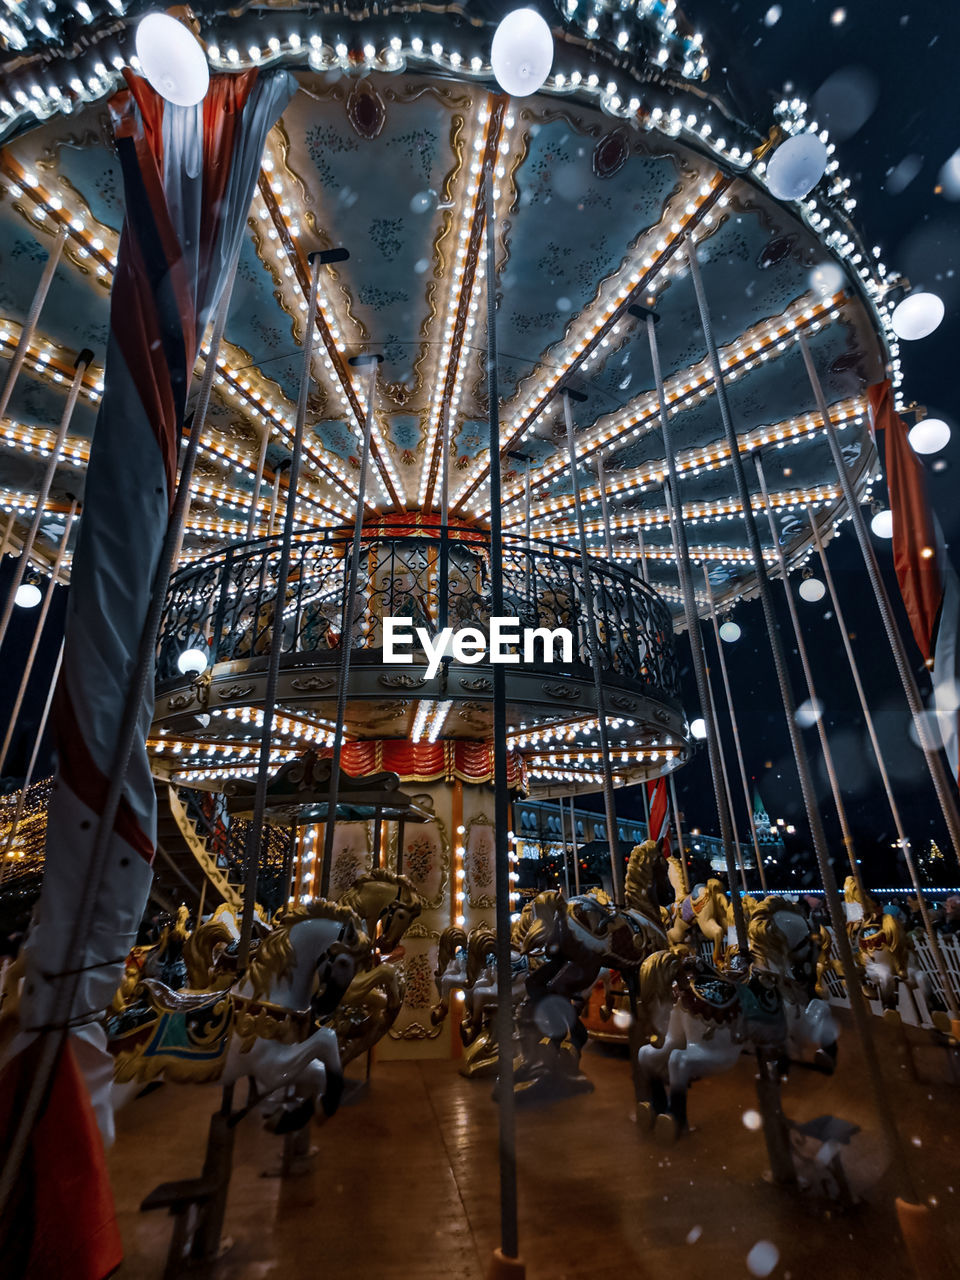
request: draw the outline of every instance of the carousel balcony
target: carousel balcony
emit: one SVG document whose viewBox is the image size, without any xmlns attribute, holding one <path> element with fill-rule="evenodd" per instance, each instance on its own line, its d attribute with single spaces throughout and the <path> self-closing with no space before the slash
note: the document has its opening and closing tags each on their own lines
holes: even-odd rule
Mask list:
<svg viewBox="0 0 960 1280">
<path fill-rule="evenodd" d="M 533 660 L 504 665 L 509 745 L 523 758 L 530 787 L 541 794 L 598 787 L 600 779 L 596 694 L 587 633 L 586 592 L 591 594 L 615 776 L 622 782 L 655 776 L 684 762 L 688 749 L 670 610 L 645 582 L 619 566 L 591 559 L 585 583 L 578 554 L 561 545 L 505 537 L 502 563 L 504 616 L 518 619 L 519 628 L 567 629 L 572 635 L 572 661 L 545 662 L 539 642 Z M 475 628 L 489 638 L 491 567 L 488 534 L 472 528 L 417 527 L 383 521 L 363 534 L 347 702 L 347 739 L 489 742 L 492 734 L 493 668 L 488 658 L 469 665 L 448 654 L 431 677 L 426 656 L 414 640 L 411 663 L 386 660 L 383 618 L 402 618 L 436 636 L 442 628 Z M 154 741 L 199 743 L 208 767 L 237 760 L 230 752 L 256 737 L 276 602 L 280 541 L 274 538 L 240 543 L 204 557 L 174 575 L 166 604 L 159 646 Z M 352 533 L 336 529 L 295 535 L 285 602 L 278 705 L 299 744 L 326 745 L 335 718 L 343 611 L 348 582 Z M 180 657 L 194 648 L 209 656 L 201 675 L 180 672 Z"/>
</svg>

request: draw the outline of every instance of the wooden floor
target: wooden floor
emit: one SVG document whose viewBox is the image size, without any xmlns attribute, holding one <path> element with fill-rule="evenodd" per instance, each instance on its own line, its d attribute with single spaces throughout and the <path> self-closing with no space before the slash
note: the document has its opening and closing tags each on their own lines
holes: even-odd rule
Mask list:
<svg viewBox="0 0 960 1280">
<path fill-rule="evenodd" d="M 839 1072 L 833 1079 L 795 1070 L 784 1089 L 785 1110 L 800 1122 L 829 1112 L 863 1126 L 848 1150 L 847 1167 L 868 1201 L 852 1214 L 839 1214 L 764 1181 L 765 1151 L 761 1134 L 744 1126 L 743 1115 L 756 1105 L 750 1058 L 723 1079 L 698 1083 L 691 1094 L 693 1133 L 669 1149 L 640 1134 L 631 1116 L 632 1089 L 625 1057 L 591 1046 L 584 1059 L 595 1093 L 520 1115 L 518 1131 L 521 1249 L 531 1280 L 630 1277 L 639 1280 L 748 1277 L 747 1255 L 758 1242 L 770 1242 L 779 1253 L 776 1280 L 909 1275 L 892 1214 L 889 1176 L 850 1028 L 842 1039 Z M 200 1273 L 214 1280 L 314 1280 L 481 1280 L 498 1237 L 497 1114 L 488 1083 L 464 1081 L 450 1062 L 376 1063 L 370 1087 L 313 1136 L 318 1152 L 305 1176 L 286 1179 L 263 1176 L 278 1166 L 281 1143 L 250 1118 L 239 1127 L 226 1227 L 233 1245 L 222 1261 Z M 159 1181 L 199 1174 L 208 1117 L 218 1100 L 216 1089 L 168 1085 L 130 1104 L 121 1114 L 111 1166 L 127 1257 L 119 1275 L 125 1280 L 153 1280 L 162 1274 L 171 1225 L 166 1215 L 138 1213 L 139 1200 Z M 898 1030 L 876 1022 L 885 1066 L 922 1192 L 934 1198 L 955 1255 L 960 1248 L 960 1164 L 956 1159 L 960 1088 L 946 1083 L 922 1083 L 907 1063 Z M 922 1077 L 945 1080 L 941 1051 L 923 1050 L 919 1056 Z"/>
</svg>

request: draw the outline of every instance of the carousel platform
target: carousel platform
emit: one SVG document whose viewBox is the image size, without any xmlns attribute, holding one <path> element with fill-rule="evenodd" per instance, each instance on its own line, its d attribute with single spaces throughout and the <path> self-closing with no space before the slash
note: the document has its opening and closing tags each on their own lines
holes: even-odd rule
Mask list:
<svg viewBox="0 0 960 1280">
<path fill-rule="evenodd" d="M 780 1257 L 769 1274 L 780 1280 L 844 1280 L 873 1272 L 892 1277 L 909 1274 L 893 1215 L 883 1155 L 852 1030 L 846 1026 L 835 1078 L 795 1069 L 784 1089 L 784 1111 L 799 1124 L 828 1114 L 861 1127 L 842 1151 L 850 1185 L 863 1202 L 850 1210 L 767 1183 L 762 1135 L 742 1122 L 755 1105 L 752 1058 L 744 1057 L 728 1076 L 698 1083 L 691 1094 L 691 1119 L 697 1131 L 668 1148 L 639 1133 L 631 1117 L 632 1089 L 623 1053 L 592 1046 L 583 1059 L 594 1093 L 518 1116 L 521 1242 L 529 1280 L 630 1277 L 647 1280 L 751 1275 L 746 1257 L 761 1241 L 773 1244 Z M 218 1264 L 186 1274 L 221 1280 L 305 1279 L 319 1275 L 335 1280 L 481 1280 L 497 1240 L 496 1113 L 488 1082 L 464 1080 L 453 1061 L 375 1063 L 371 1084 L 328 1125 L 311 1131 L 317 1153 L 302 1176 L 276 1177 L 283 1141 L 264 1132 L 253 1117 L 239 1127 L 225 1231 L 233 1243 Z M 171 1227 L 166 1215 L 140 1213 L 141 1201 L 158 1182 L 197 1175 L 209 1115 L 220 1095 L 212 1088 L 165 1085 L 122 1110 L 110 1165 L 126 1252 L 121 1280 L 161 1278 Z M 955 1257 L 960 1249 L 960 1186 L 955 1157 L 956 1084 L 950 1082 L 945 1052 L 923 1042 L 908 1055 L 905 1033 L 877 1020 L 876 1035 L 921 1189 L 937 1206 L 937 1225 Z"/>
</svg>

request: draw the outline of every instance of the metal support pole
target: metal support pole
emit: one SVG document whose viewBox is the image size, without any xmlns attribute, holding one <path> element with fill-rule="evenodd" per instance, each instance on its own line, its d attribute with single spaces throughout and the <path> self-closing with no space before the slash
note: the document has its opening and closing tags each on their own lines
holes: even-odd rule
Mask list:
<svg viewBox="0 0 960 1280">
<path fill-rule="evenodd" d="M 59 232 L 46 261 L 11 361 L 0 397 L 0 419 L 6 414 L 15 385 L 29 347 L 35 332 L 37 322 L 62 253 L 68 233 L 68 227 L 62 223 Z"/>
<path fill-rule="evenodd" d="M 270 441 L 270 426 L 265 424 L 257 464 L 253 485 L 245 535 L 248 541 L 254 537 L 254 527 L 260 499 L 260 491 L 267 452 Z M 274 496 L 274 510 L 276 498 Z M 271 520 L 273 512 L 271 510 Z"/>
<path fill-rule="evenodd" d="M 673 548 L 681 589 L 684 613 L 701 712 L 705 723 L 708 754 L 740 957 L 749 956 L 749 942 L 741 898 L 736 888 L 737 872 L 731 814 L 726 802 L 718 727 L 713 712 L 691 571 L 691 562 L 683 517 L 675 455 L 655 330 L 656 315 L 638 307 L 631 310 L 645 318 L 652 365 L 657 389 L 662 440 L 667 469 L 663 488 L 671 529 Z"/>
<path fill-rule="evenodd" d="M 449 561 L 450 549 L 449 526 L 449 407 L 445 407 L 441 423 L 440 529 L 440 552 L 438 598 L 438 630 L 442 631 L 448 624 L 449 606 Z"/>
<path fill-rule="evenodd" d="M 877 603 L 927 765 L 956 856 L 960 861 L 960 816 L 954 796 L 955 783 L 948 775 L 938 748 L 933 740 L 925 718 L 923 702 L 909 662 L 905 645 L 896 623 L 858 498 L 853 489 L 817 373 L 805 339 L 801 334 L 798 340 L 846 502 Z"/>
<path fill-rule="evenodd" d="M 397 822 L 397 843 L 396 866 L 396 874 L 400 875 L 403 871 L 403 852 L 405 837 L 405 819 L 401 816 Z"/>
<path fill-rule="evenodd" d="M 918 901 L 921 917 L 950 1013 L 954 1020 L 960 1019 L 960 1009 L 957 998 L 922 891 L 916 867 L 895 796 L 866 695 L 822 539 L 812 509 L 808 509 L 808 516 L 844 649 L 851 672 L 897 834 L 898 839 Z"/>
<path fill-rule="evenodd" d="M 689 893 L 691 888 L 689 875 L 687 867 L 684 846 L 684 840 L 675 782 L 675 776 L 672 771 L 668 776 L 668 782 L 677 836 L 678 856 L 681 870 L 684 893 Z"/>
<path fill-rule="evenodd" d="M 703 572 L 706 592 L 708 600 L 714 637 L 735 747 L 749 826 L 762 890 L 766 893 L 767 889 L 766 877 L 753 812 L 752 799 L 746 772 L 739 729 L 719 626 L 713 593 L 706 564 L 703 564 Z"/>
<path fill-rule="evenodd" d="M 374 869 L 379 869 L 382 864 L 382 854 L 381 850 L 383 821 L 381 807 L 376 807 L 375 812 L 373 834 L 373 865 Z"/>
<path fill-rule="evenodd" d="M 577 839 L 574 795 L 570 795 L 569 799 L 570 811 L 570 829 L 571 849 L 574 871 L 574 880 L 575 894 L 579 895 L 581 891 L 579 851 Z"/>
<path fill-rule="evenodd" d="M 514 1017 L 512 991 L 510 884 L 506 697 L 504 664 L 493 664 L 493 734 L 495 813 L 495 901 L 497 989 L 496 1025 L 498 1049 L 499 1150 L 501 1253 L 507 1259 L 519 1259 L 519 1238 L 517 1202 L 516 1129 L 513 1058 Z M 485 167 L 483 201 L 485 220 L 487 327 L 487 382 L 488 396 L 491 587 L 491 614 L 496 617 L 503 616 L 502 539 L 500 413 L 496 319 L 497 300 L 495 200 L 492 164 Z"/>
<path fill-rule="evenodd" d="M 603 796 L 606 826 L 609 845 L 612 883 L 612 896 L 615 902 L 623 902 L 622 874 L 606 712 L 589 558 L 577 467 L 575 437 L 571 403 L 573 394 L 567 386 L 562 391 L 568 451 L 580 553 L 583 603 L 586 615 L 586 629 L 590 662 L 593 673 L 603 778 Z"/>
<path fill-rule="evenodd" d="M 0 561 L 6 555 L 16 515 L 15 511 L 11 510 L 4 524 L 2 537 L 0 537 Z"/>
<path fill-rule="evenodd" d="M 238 969 L 242 974 L 247 964 L 252 936 L 259 870 L 262 852 L 267 789 L 270 771 L 270 758 L 284 626 L 284 610 L 289 572 L 294 517 L 302 452 L 302 446 L 311 378 L 311 364 L 316 325 L 316 305 L 322 257 L 318 252 L 310 255 L 311 274 L 307 314 L 303 346 L 303 367 L 297 407 L 288 490 L 271 628 L 271 638 L 263 704 L 260 747 L 253 813 L 246 839 L 243 900 L 238 956 Z M 209 366 L 215 366 L 215 353 L 211 351 Z"/>
<path fill-rule="evenodd" d="M 67 518 L 65 528 L 58 547 L 56 556 L 44 594 L 31 645 L 24 667 L 14 705 L 0 752 L 0 775 L 2 775 L 7 756 L 34 664 L 44 626 L 48 615 L 59 573 L 64 557 L 77 507 L 77 499 L 73 498 Z"/>
<path fill-rule="evenodd" d="M 563 798 L 559 796 L 558 800 L 560 827 L 560 833 L 563 862 L 565 893 L 568 899 L 570 896 L 570 877 L 569 852 L 564 819 L 564 811 Z"/>
<path fill-rule="evenodd" d="M 748 892 L 746 873 L 740 841 L 739 830 L 732 799 L 732 793 L 725 753 L 721 749 L 720 762 L 724 793 L 730 817 L 735 859 L 743 894 Z M 717 726 L 718 736 L 720 731 L 720 725 L 709 664 L 706 668 L 707 685 L 712 715 Z M 698 637 L 705 653 L 706 648 L 702 633 Z"/>
<path fill-rule="evenodd" d="M 528 456 L 525 461 L 524 484 L 524 516 L 525 540 L 527 548 L 526 565 L 528 608 L 532 617 L 536 615 L 536 596 L 534 583 L 535 571 L 535 564 L 531 549 L 532 530 L 531 495 L 531 482 L 530 478 L 531 460 Z"/>
<path fill-rule="evenodd" d="M 638 528 L 637 533 L 639 557 L 640 575 L 643 581 L 649 583 L 648 568 L 646 554 L 645 541 L 642 529 Z"/>
<path fill-rule="evenodd" d="M 24 578 L 41 524 L 45 514 L 45 506 L 61 455 L 63 446 L 82 384 L 83 376 L 94 354 L 88 349 L 84 349 L 78 356 L 75 365 L 75 373 L 68 393 L 56 438 L 51 450 L 37 496 L 36 509 L 10 583 L 0 623 L 0 647 L 5 638 L 14 605 L 16 593 Z"/>
<path fill-rule="evenodd" d="M 600 499 L 604 538 L 605 551 L 608 562 L 613 564 L 614 560 L 611 525 L 609 513 L 608 500 L 605 483 L 605 470 L 602 452 L 597 453 L 597 467 L 598 487 Z"/>
<path fill-rule="evenodd" d="M 758 452 L 754 459 L 760 489 L 782 580 L 787 604 L 812 710 L 816 713 L 819 703 L 805 642 L 802 633 L 796 605 L 771 506 L 761 457 Z M 860 874 L 854 842 L 822 714 L 816 714 L 816 726 L 833 799 L 851 872 L 860 892 L 864 894 L 864 886 Z"/>
<path fill-rule="evenodd" d="M 281 473 L 282 468 L 278 466 L 275 471 L 270 508 L 264 536 L 269 537 L 273 536 L 277 508 L 278 504 Z"/>
<path fill-rule="evenodd" d="M 850 1002 L 851 1013 L 873 1095 L 877 1116 L 889 1146 L 893 1164 L 912 1200 L 918 1199 L 909 1167 L 906 1149 L 901 1139 L 879 1067 L 879 1056 L 870 1025 L 870 1019 L 846 927 L 846 918 L 829 854 L 808 757 L 795 718 L 796 705 L 790 682 L 757 527 L 732 418 L 700 272 L 695 243 L 687 239 L 687 256 L 712 370 L 714 386 L 752 558 L 788 730 L 833 930 L 835 943 Z"/>
<path fill-rule="evenodd" d="M 353 530 L 349 576 L 342 612 L 336 717 L 331 763 L 330 789 L 328 797 L 320 896 L 325 899 L 329 892 L 333 854 L 347 698 L 356 606 L 358 601 L 359 566 L 365 504 L 365 492 L 369 461 L 378 365 L 383 360 L 380 355 L 366 354 L 351 358 L 351 365 L 368 368 L 367 409 L 365 418 L 356 510 Z"/>
</svg>

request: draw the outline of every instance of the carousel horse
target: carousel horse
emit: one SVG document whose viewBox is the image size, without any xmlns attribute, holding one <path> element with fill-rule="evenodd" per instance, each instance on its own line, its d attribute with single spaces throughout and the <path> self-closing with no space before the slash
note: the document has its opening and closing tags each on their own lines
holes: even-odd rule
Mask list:
<svg viewBox="0 0 960 1280">
<path fill-rule="evenodd" d="M 186 985 L 193 990 L 221 989 L 231 985 L 237 974 L 237 956 L 241 931 L 241 919 L 234 906 L 223 902 L 207 919 L 199 923 L 185 941 L 183 947 L 183 958 L 186 969 Z M 258 903 L 254 915 L 251 949 L 255 949 L 270 930 L 270 924 Z"/>
<path fill-rule="evenodd" d="M 692 892 L 678 899 L 675 904 L 673 920 L 667 932 L 668 942 L 673 947 L 683 944 L 690 930 L 696 926 L 704 937 L 713 944 L 713 963 L 718 966 L 723 962 L 727 937 L 727 919 L 728 901 L 719 880 L 712 878 L 705 883 L 695 886 Z"/>
<path fill-rule="evenodd" d="M 844 881 L 844 895 L 847 918 L 847 927 L 864 980 L 877 992 L 884 1010 L 897 1010 L 900 982 L 906 986 L 919 1022 L 923 1022 L 923 1011 L 918 998 L 918 992 L 930 1013 L 944 1013 L 946 1007 L 926 970 L 918 963 L 914 946 L 902 920 L 892 913 L 882 913 L 870 896 L 860 889 L 852 874 Z"/>
<path fill-rule="evenodd" d="M 441 933 L 438 948 L 438 963 L 434 976 L 439 998 L 430 1015 L 432 1025 L 439 1026 L 448 1014 L 453 996 L 460 991 L 463 1002 L 463 1015 L 458 1029 L 464 1053 L 460 1073 L 468 1078 L 480 1078 L 497 1074 L 498 1052 L 493 1016 L 497 1001 L 496 954 L 496 935 L 489 925 L 480 924 L 467 933 L 458 926 L 450 926 Z M 526 972 L 527 964 L 513 951 L 514 965 Z M 514 1002 L 520 997 L 514 982 Z"/>
<path fill-rule="evenodd" d="M 390 1030 L 403 1005 L 405 986 L 400 962 L 403 952 L 399 942 L 422 911 L 422 901 L 408 877 L 377 868 L 359 877 L 340 898 L 339 905 L 351 909 L 365 925 L 371 948 L 341 1000 L 327 1022 L 337 1036 L 343 1066 L 370 1049 Z"/>
<path fill-rule="evenodd" d="M 675 1135 L 687 1127 L 687 1091 L 693 1080 L 730 1070 L 744 1051 L 752 1049 L 764 1056 L 789 1059 L 813 1051 L 815 1068 L 832 1072 L 836 1058 L 837 1026 L 828 1004 L 814 994 L 821 943 L 802 914 L 789 904 L 767 899 L 754 910 L 749 924 L 750 971 L 732 981 L 696 957 L 669 952 L 653 953 L 641 966 L 639 982 L 640 1010 L 652 1039 L 637 1054 L 638 1080 L 648 1097 L 638 1105 L 638 1118 Z"/>
<path fill-rule="evenodd" d="M 108 1046 L 115 1059 L 114 1082 L 142 1084 L 159 1077 L 176 1082 L 217 1082 L 228 1085 L 248 1076 L 263 1103 L 263 1114 L 277 1133 L 303 1126 L 320 1104 L 328 1117 L 336 1111 L 342 1091 L 342 1067 L 335 1031 L 315 1024 L 333 1012 L 371 948 L 353 911 L 322 900 L 286 911 L 252 954 L 245 975 L 225 988 L 176 992 L 150 977 L 140 981 L 130 1002 L 107 1021 Z"/>
</svg>

